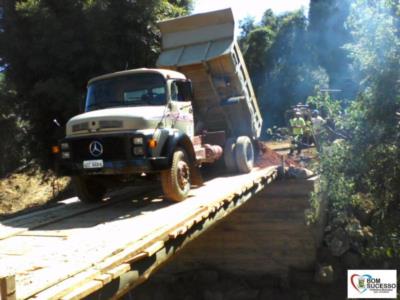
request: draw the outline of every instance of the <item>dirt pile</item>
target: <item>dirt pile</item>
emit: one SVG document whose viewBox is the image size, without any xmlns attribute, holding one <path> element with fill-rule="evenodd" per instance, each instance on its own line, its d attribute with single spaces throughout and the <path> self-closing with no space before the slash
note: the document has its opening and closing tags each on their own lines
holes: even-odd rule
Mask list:
<svg viewBox="0 0 400 300">
<path fill-rule="evenodd" d="M 41 205 L 46 203 L 52 199 L 56 198 L 59 194 L 65 190 L 69 183 L 69 179 L 64 177 L 58 178 L 51 172 L 43 172 L 35 168 L 18 173 L 15 173 L 5 178 L 0 179 L 0 216 L 10 214 L 35 206 Z"/>
<path fill-rule="evenodd" d="M 260 151 L 261 149 L 261 154 L 257 160 L 256 165 L 261 168 L 278 165 L 281 165 L 282 161 L 282 155 L 279 154 L 264 144 L 261 144 Z M 298 167 L 299 165 L 297 162 L 290 158 L 286 157 L 285 157 L 284 161 L 286 166 L 293 166 Z"/>
</svg>

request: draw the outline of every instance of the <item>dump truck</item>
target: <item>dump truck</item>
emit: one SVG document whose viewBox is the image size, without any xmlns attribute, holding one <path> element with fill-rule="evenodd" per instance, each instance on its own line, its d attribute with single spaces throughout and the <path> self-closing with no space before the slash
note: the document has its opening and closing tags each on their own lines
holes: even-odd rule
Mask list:
<svg viewBox="0 0 400 300">
<path fill-rule="evenodd" d="M 243 58 L 235 38 L 235 23 L 231 8 L 163 21 L 158 24 L 162 34 L 162 50 L 157 62 L 157 68 L 145 68 L 115 72 L 91 79 L 88 83 L 84 112 L 70 119 L 66 125 L 66 136 L 59 142 L 57 158 L 59 173 L 71 176 L 79 198 L 87 203 L 101 201 L 108 189 L 123 184 L 131 184 L 137 179 L 160 180 L 165 197 L 173 201 L 182 201 L 187 197 L 192 185 L 202 184 L 199 169 L 202 165 L 223 161 L 228 171 L 242 173 L 250 172 L 253 166 L 262 125 L 262 119 L 257 102 Z"/>
</svg>

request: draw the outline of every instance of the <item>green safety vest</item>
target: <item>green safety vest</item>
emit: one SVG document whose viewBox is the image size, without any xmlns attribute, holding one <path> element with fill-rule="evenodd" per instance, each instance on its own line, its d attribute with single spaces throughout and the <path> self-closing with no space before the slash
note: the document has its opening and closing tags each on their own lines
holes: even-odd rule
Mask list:
<svg viewBox="0 0 400 300">
<path fill-rule="evenodd" d="M 290 125 L 292 128 L 293 135 L 303 135 L 303 127 L 304 129 L 306 125 L 304 119 L 300 117 L 298 119 L 297 117 L 290 120 Z M 300 127 L 295 127 L 298 126 Z"/>
</svg>

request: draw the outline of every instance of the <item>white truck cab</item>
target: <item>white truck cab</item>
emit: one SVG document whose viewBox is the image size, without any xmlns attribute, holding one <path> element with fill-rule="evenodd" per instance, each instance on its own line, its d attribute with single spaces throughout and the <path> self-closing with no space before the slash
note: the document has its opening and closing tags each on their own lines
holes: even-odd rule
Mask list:
<svg viewBox="0 0 400 300">
<path fill-rule="evenodd" d="M 206 163 L 213 163 L 222 157 L 228 170 L 232 172 L 250 172 L 253 167 L 256 143 L 261 131 L 262 120 L 252 86 L 239 48 L 234 39 L 234 21 L 231 9 L 218 11 L 169 20 L 160 23 L 163 40 L 163 50 L 157 63 L 160 69 L 139 69 L 122 71 L 104 75 L 91 79 L 88 83 L 85 112 L 70 119 L 66 127 L 66 137 L 60 142 L 59 167 L 60 173 L 72 176 L 79 198 L 87 202 L 101 201 L 108 188 L 135 178 L 159 174 L 165 197 L 176 202 L 187 198 L 191 185 L 201 183 L 198 167 Z"/>
</svg>

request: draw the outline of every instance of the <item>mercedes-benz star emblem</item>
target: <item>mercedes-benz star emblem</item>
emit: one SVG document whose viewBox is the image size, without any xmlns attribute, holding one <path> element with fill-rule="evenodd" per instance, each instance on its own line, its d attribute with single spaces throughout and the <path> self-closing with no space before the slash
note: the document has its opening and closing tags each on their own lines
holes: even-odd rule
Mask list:
<svg viewBox="0 0 400 300">
<path fill-rule="evenodd" d="M 89 146 L 89 150 L 92 156 L 97 157 L 101 155 L 102 155 L 103 151 L 103 145 L 98 141 L 92 141 Z"/>
</svg>

